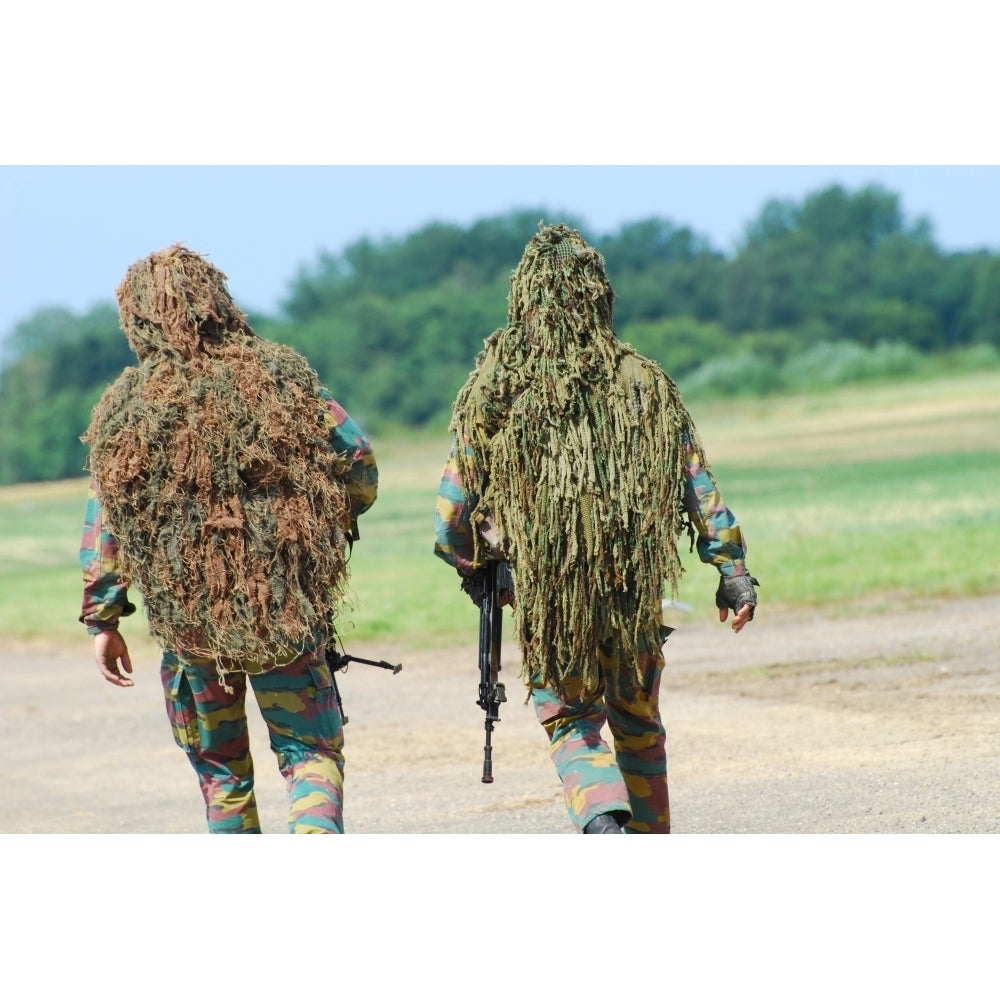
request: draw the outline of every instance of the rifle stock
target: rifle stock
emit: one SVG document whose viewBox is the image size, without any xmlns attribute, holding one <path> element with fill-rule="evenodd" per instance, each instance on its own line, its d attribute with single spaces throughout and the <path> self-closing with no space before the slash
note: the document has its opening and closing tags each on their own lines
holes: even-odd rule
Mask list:
<svg viewBox="0 0 1000 1000">
<path fill-rule="evenodd" d="M 504 685 L 498 678 L 501 667 L 500 658 L 502 635 L 502 609 L 499 598 L 501 589 L 498 583 L 500 576 L 500 562 L 490 560 L 486 566 L 483 598 L 480 607 L 479 661 L 480 676 L 477 703 L 485 712 L 485 738 L 482 783 L 492 783 L 492 735 L 494 724 L 499 721 L 499 705 L 506 701 Z"/>
</svg>

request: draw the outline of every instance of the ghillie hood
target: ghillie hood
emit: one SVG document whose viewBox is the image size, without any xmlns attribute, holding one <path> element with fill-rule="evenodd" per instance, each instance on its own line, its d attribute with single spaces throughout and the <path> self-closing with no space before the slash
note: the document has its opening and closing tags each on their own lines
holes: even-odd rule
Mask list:
<svg viewBox="0 0 1000 1000">
<path fill-rule="evenodd" d="M 543 225 L 527 246 L 511 280 L 507 326 L 492 334 L 454 405 L 451 430 L 467 447 L 457 449 L 463 480 L 477 505 L 471 516 L 474 524 L 491 515 L 498 534 L 501 553 L 510 561 L 516 587 L 515 625 L 527 679 L 536 673 L 554 687 L 573 675 L 590 687 L 596 685 L 596 648 L 603 641 L 613 642 L 623 662 L 636 664 L 639 651 L 659 651 L 663 588 L 676 592 L 681 569 L 675 540 L 684 528 L 685 437 L 699 446 L 694 427 L 674 382 L 656 365 L 616 339 L 612 323 L 613 292 L 601 257 L 574 229 Z M 485 544 L 476 531 L 477 564 L 492 553 L 479 551 Z"/>
<path fill-rule="evenodd" d="M 121 324 L 130 345 L 140 360 L 156 357 L 190 361 L 202 356 L 210 356 L 225 345 L 230 347 L 257 339 L 244 315 L 235 304 L 226 286 L 226 275 L 202 257 L 178 244 L 131 264 L 116 292 Z"/>
<path fill-rule="evenodd" d="M 133 264 L 117 291 L 122 328 L 142 364 L 125 370 L 98 402 L 83 441 L 90 445 L 90 465 L 107 523 L 119 542 L 123 575 L 142 592 L 152 633 L 162 646 L 242 664 L 265 665 L 291 656 L 320 636 L 346 588 L 345 534 L 350 522 L 346 488 L 341 480 L 350 462 L 330 448 L 319 379 L 302 356 L 286 347 L 258 338 L 227 292 L 224 274 L 199 256 L 177 244 Z"/>
</svg>

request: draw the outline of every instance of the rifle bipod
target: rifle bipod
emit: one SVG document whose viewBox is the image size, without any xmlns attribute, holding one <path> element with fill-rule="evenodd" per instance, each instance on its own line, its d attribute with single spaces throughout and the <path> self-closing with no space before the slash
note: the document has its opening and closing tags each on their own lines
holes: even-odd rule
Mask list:
<svg viewBox="0 0 1000 1000">
<path fill-rule="evenodd" d="M 334 632 L 326 652 L 326 659 L 331 671 L 331 676 L 335 698 L 342 718 L 342 723 L 346 725 L 349 720 L 344 711 L 343 704 L 336 678 L 336 673 L 342 670 L 346 673 L 348 663 L 355 662 L 375 666 L 392 671 L 393 674 L 398 674 L 402 669 L 402 664 L 392 664 L 384 660 L 375 660 L 358 657 L 342 652 L 337 652 L 335 643 L 339 642 L 339 638 Z"/>
</svg>

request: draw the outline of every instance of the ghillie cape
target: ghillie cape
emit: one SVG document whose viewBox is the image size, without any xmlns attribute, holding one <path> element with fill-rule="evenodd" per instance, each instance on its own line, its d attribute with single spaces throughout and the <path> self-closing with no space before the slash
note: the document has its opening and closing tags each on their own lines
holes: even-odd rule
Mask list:
<svg viewBox="0 0 1000 1000">
<path fill-rule="evenodd" d="M 471 516 L 474 527 L 491 518 L 499 541 L 493 552 L 475 529 L 476 563 L 498 554 L 510 560 L 515 586 L 514 622 L 526 681 L 535 676 L 558 690 L 569 677 L 579 677 L 591 691 L 597 683 L 596 649 L 601 642 L 611 642 L 617 660 L 640 676 L 639 652 L 659 652 L 663 588 L 675 595 L 682 570 L 675 541 L 683 529 L 692 530 L 683 508 L 687 440 L 700 450 L 697 433 L 674 382 L 655 364 L 616 339 L 611 316 L 613 292 L 605 274 L 603 258 L 572 228 L 540 227 L 511 278 L 507 326 L 491 335 L 455 402 L 451 421 L 462 480 L 474 506 Z"/>
<path fill-rule="evenodd" d="M 292 349 L 258 338 L 227 293 L 224 273 L 178 244 L 134 264 L 117 290 L 121 323 L 141 366 L 126 369 L 98 402 L 83 441 L 90 445 L 90 465 L 106 521 L 119 543 L 123 576 L 140 589 L 153 635 L 163 647 L 221 660 L 220 675 L 233 668 L 252 671 L 290 658 L 324 633 L 327 623 L 346 590 L 345 535 L 350 523 L 348 496 L 341 478 L 351 463 L 330 448 L 319 379 L 304 359 Z"/>
</svg>

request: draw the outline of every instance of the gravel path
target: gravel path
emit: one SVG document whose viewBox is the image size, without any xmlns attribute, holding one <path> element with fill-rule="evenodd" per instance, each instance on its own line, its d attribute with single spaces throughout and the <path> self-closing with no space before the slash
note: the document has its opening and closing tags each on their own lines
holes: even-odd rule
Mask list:
<svg viewBox="0 0 1000 1000">
<path fill-rule="evenodd" d="M 738 637 L 716 622 L 683 623 L 668 642 L 662 701 L 668 730 L 673 827 L 676 834 L 1000 833 L 1000 600 L 1000 596 L 933 602 L 857 617 L 770 615 L 766 611 Z M 355 655 L 404 663 L 399 675 L 357 663 L 337 676 L 348 717 L 345 824 L 349 833 L 572 833 L 542 732 L 519 694 L 514 645 L 504 645 L 509 700 L 493 735 L 494 784 L 481 784 L 483 717 L 475 702 L 477 681 L 475 635 L 467 647 L 435 652 L 411 652 L 386 646 L 348 649 Z M 204 833 L 203 810 L 193 773 L 169 734 L 154 660 L 137 661 L 134 689 L 117 690 L 100 679 L 85 635 L 77 648 L 4 650 L 0 771 L 1 833 Z M 255 708 L 251 713 L 260 810 L 265 832 L 284 832 L 284 791 Z"/>
</svg>

